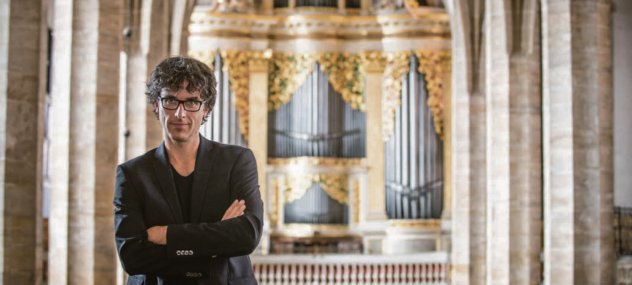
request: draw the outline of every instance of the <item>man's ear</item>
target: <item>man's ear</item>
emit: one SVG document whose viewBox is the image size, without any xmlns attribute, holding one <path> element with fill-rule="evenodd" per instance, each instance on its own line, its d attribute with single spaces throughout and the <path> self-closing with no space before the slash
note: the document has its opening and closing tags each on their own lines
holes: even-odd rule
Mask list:
<svg viewBox="0 0 632 285">
<path fill-rule="evenodd" d="M 158 114 L 159 114 L 159 105 L 157 101 L 159 100 L 154 100 L 153 105 L 154 105 L 155 113 Z"/>
</svg>

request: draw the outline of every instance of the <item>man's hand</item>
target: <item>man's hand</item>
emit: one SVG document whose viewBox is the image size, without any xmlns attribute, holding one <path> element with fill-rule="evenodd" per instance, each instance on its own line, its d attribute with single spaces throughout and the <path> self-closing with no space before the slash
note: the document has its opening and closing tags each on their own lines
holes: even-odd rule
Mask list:
<svg viewBox="0 0 632 285">
<path fill-rule="evenodd" d="M 240 200 L 235 200 L 227 210 L 221 220 L 223 221 L 229 219 L 237 217 L 243 215 L 246 207 L 245 205 L 245 201 L 244 200 L 238 201 Z"/>
<path fill-rule="evenodd" d="M 167 226 L 154 226 L 147 230 L 148 236 L 148 241 L 149 241 L 156 244 L 165 245 L 167 244 L 167 240 L 166 236 L 167 230 Z"/>
</svg>

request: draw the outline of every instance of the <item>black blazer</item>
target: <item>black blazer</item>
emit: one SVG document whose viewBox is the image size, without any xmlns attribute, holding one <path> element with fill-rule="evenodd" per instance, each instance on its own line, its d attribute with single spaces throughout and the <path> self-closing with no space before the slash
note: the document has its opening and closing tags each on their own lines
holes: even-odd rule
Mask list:
<svg viewBox="0 0 632 285">
<path fill-rule="evenodd" d="M 261 238 L 263 223 L 263 203 L 260 196 L 256 163 L 251 150 L 242 147 L 217 143 L 200 136 L 200 143 L 195 166 L 190 213 L 190 223 L 184 223 L 164 143 L 157 148 L 118 166 L 116 177 L 116 187 L 113 203 L 115 207 L 115 239 L 121 264 L 130 277 L 127 284 L 177 284 L 176 279 L 198 277 L 201 284 L 257 284 L 248 255 L 254 251 Z M 168 225 L 167 234 L 167 245 L 157 245 L 148 241 L 146 230 L 151 227 Z M 244 215 L 220 222 L 224 213 L 235 199 L 245 200 L 246 208 Z"/>
</svg>

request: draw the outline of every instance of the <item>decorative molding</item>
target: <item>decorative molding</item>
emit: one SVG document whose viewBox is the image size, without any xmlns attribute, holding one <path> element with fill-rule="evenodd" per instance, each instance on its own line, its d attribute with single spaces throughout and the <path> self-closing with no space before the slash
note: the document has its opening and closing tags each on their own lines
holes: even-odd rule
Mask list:
<svg viewBox="0 0 632 285">
<path fill-rule="evenodd" d="M 273 209 L 273 211 L 270 211 L 269 214 L 270 228 L 277 228 L 279 219 L 278 219 L 280 211 L 279 210 L 279 203 L 280 183 L 279 178 L 270 178 L 270 187 L 269 200 L 270 202 L 269 209 Z"/>
<path fill-rule="evenodd" d="M 289 165 L 294 166 L 366 166 L 366 159 L 362 158 L 340 158 L 318 157 L 295 157 L 293 158 L 268 158 L 268 165 L 274 165 L 285 166 Z"/>
<path fill-rule="evenodd" d="M 410 66 L 409 62 L 412 52 L 408 51 L 407 52 L 387 53 L 386 67 L 384 73 L 383 114 L 383 140 L 387 141 L 393 133 L 395 125 L 395 111 L 401 104 L 401 94 L 403 75 L 410 71 Z"/>
<path fill-rule="evenodd" d="M 419 61 L 418 71 L 425 76 L 426 88 L 428 91 L 428 98 L 426 103 L 431 109 L 433 115 L 435 131 L 443 141 L 444 135 L 444 129 L 443 125 L 444 117 L 444 106 L 443 81 L 444 75 L 452 71 L 444 69 L 451 66 L 451 51 L 441 51 L 417 50 L 415 53 Z"/>
<path fill-rule="evenodd" d="M 357 225 L 358 224 L 360 223 L 361 209 L 361 190 L 360 179 L 356 179 L 352 181 L 352 183 L 353 203 L 354 203 L 353 208 L 354 208 L 353 219 L 353 223 Z"/>
<path fill-rule="evenodd" d="M 399 219 L 389 219 L 388 224 L 389 228 L 408 229 L 441 229 L 441 219 L 421 219 L 417 220 Z"/>
</svg>

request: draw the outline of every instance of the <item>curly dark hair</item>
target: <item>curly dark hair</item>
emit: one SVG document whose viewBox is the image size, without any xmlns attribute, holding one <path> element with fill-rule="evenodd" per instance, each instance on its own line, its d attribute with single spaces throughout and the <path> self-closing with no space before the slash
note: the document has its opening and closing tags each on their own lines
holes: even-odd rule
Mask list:
<svg viewBox="0 0 632 285">
<path fill-rule="evenodd" d="M 185 80 L 188 81 L 187 91 L 191 93 L 198 91 L 200 92 L 200 96 L 204 103 L 210 110 L 203 119 L 202 124 L 205 123 L 215 104 L 217 95 L 217 88 L 216 90 L 217 81 L 212 70 L 205 64 L 195 59 L 182 56 L 176 56 L 164 60 L 155 67 L 150 76 L 146 92 L 148 103 L 152 104 L 161 97 L 161 92 L 165 90 L 177 92 L 182 89 Z M 159 115 L 154 111 L 157 117 Z"/>
</svg>

